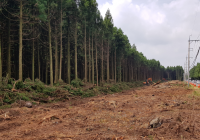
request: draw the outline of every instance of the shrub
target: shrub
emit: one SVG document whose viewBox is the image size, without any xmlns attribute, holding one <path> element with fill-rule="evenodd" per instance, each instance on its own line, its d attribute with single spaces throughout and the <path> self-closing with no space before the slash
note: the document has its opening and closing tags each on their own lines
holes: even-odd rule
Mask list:
<svg viewBox="0 0 200 140">
<path fill-rule="evenodd" d="M 25 86 L 23 82 L 22 81 L 18 81 L 15 85 L 16 89 L 21 89 L 25 88 Z"/>
<path fill-rule="evenodd" d="M 110 87 L 110 90 L 113 92 L 119 92 L 120 90 L 117 85 L 112 85 L 114 86 Z"/>
<path fill-rule="evenodd" d="M 13 85 L 9 84 L 8 84 L 6 88 L 7 89 L 11 90 L 13 87 Z"/>
<path fill-rule="evenodd" d="M 13 85 L 14 84 L 14 80 L 15 79 L 11 78 L 9 79 L 8 80 L 8 84 Z"/>
<path fill-rule="evenodd" d="M 27 78 L 23 81 L 26 82 L 31 82 L 33 81 L 29 78 Z"/>
<path fill-rule="evenodd" d="M 8 104 L 14 103 L 18 96 L 13 93 L 14 92 L 6 92 L 1 94 L 4 94 L 3 102 L 6 103 L 10 103 Z"/>
<path fill-rule="evenodd" d="M 77 88 L 84 85 L 84 83 L 79 79 L 75 79 L 71 81 L 71 85 L 72 85 Z"/>
<path fill-rule="evenodd" d="M 81 88 L 78 88 L 78 89 L 71 91 L 70 90 L 71 94 L 72 94 L 76 96 L 82 96 L 83 94 L 83 92 Z"/>
<path fill-rule="evenodd" d="M 62 88 L 64 88 L 69 91 L 73 88 L 72 87 L 71 85 L 66 85 Z"/>
<path fill-rule="evenodd" d="M 43 93 L 50 96 L 54 96 L 54 91 L 57 89 L 55 88 L 50 87 L 46 87 L 43 89 Z"/>
<path fill-rule="evenodd" d="M 18 94 L 20 99 L 26 101 L 31 101 L 31 99 L 27 96 L 29 95 L 22 93 L 20 93 Z"/>
<path fill-rule="evenodd" d="M 44 85 L 36 84 L 34 85 L 32 85 L 31 88 L 35 90 L 37 92 L 42 93 L 44 89 Z"/>
<path fill-rule="evenodd" d="M 87 97 L 91 97 L 95 96 L 95 94 L 93 90 L 88 90 L 84 92 L 82 96 L 83 98 Z"/>
</svg>

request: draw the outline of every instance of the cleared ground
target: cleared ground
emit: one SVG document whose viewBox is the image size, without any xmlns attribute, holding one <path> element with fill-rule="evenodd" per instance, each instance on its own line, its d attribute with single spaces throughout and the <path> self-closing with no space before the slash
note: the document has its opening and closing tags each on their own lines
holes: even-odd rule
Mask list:
<svg viewBox="0 0 200 140">
<path fill-rule="evenodd" d="M 169 83 L 163 83 L 153 87 L 151 86 L 143 86 L 145 87 L 125 91 L 121 93 L 105 95 L 89 98 L 73 100 L 51 104 L 36 105 L 32 108 L 28 108 L 24 107 L 20 108 L 13 108 L 4 110 L 0 110 L 0 139 L 11 140 L 23 139 L 30 140 L 34 139 L 49 140 L 118 140 L 122 139 L 127 140 L 167 140 L 171 139 L 176 140 L 186 139 L 187 140 L 200 139 L 200 112 L 199 89 L 187 89 L 182 82 L 173 81 Z M 160 125 L 156 128 L 152 128 L 149 123 L 158 117 Z"/>
</svg>

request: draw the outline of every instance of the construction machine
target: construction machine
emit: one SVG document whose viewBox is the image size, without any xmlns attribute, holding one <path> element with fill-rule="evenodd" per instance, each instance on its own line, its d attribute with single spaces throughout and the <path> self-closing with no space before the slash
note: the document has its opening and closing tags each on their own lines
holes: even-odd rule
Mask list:
<svg viewBox="0 0 200 140">
<path fill-rule="evenodd" d="M 153 83 L 152 80 L 152 78 L 148 78 L 148 80 L 147 78 L 145 82 L 143 82 L 144 85 L 148 85 Z"/>
</svg>

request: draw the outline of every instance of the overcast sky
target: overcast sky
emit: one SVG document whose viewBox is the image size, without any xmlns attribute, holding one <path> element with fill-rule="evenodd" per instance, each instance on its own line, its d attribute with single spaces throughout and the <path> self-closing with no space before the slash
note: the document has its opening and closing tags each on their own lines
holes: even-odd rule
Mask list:
<svg viewBox="0 0 200 140">
<path fill-rule="evenodd" d="M 115 26 L 122 29 L 129 39 L 131 44 L 135 44 L 138 51 L 143 53 L 148 59 L 155 59 L 160 61 L 161 65 L 166 66 L 164 67 L 180 65 L 183 66 L 186 61 L 187 52 L 188 48 L 188 43 L 189 35 L 192 34 L 191 39 L 200 39 L 200 0 L 97 0 L 100 12 L 104 18 L 107 9 L 109 8 L 111 12 Z M 191 52 L 191 64 L 196 56 L 197 51 L 200 46 L 200 42 L 198 43 L 192 43 L 191 46 L 193 48 L 193 52 Z M 198 63 L 200 59 L 200 56 L 196 59 Z"/>
</svg>

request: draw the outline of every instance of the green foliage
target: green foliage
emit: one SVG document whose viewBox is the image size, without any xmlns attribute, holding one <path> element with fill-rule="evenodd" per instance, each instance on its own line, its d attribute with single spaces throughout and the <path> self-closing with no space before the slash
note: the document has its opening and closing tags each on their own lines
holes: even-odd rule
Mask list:
<svg viewBox="0 0 200 140">
<path fill-rule="evenodd" d="M 112 85 L 114 86 L 110 87 L 110 90 L 113 92 L 120 92 L 121 91 L 117 85 Z"/>
<path fill-rule="evenodd" d="M 11 105 L 2 105 L 4 106 L 0 106 L 0 109 L 4 109 L 11 108 Z"/>
<path fill-rule="evenodd" d="M 200 97 L 200 91 L 194 91 L 193 94 L 194 96 L 199 97 Z"/>
<path fill-rule="evenodd" d="M 62 88 L 64 88 L 69 91 L 72 89 L 72 85 L 66 85 Z"/>
<path fill-rule="evenodd" d="M 13 86 L 14 85 L 8 84 L 6 88 L 7 89 L 11 90 Z"/>
<path fill-rule="evenodd" d="M 197 65 L 193 67 L 190 71 L 190 77 L 193 79 L 200 80 L 200 63 L 197 63 Z"/>
<path fill-rule="evenodd" d="M 83 92 L 81 88 L 77 88 L 79 89 L 76 89 L 72 91 L 70 91 L 70 93 L 76 96 L 82 96 L 84 92 Z"/>
<path fill-rule="evenodd" d="M 27 101 L 31 101 L 31 99 L 30 99 L 28 94 L 26 93 L 18 93 L 18 96 L 20 96 L 16 98 L 22 100 Z"/>
<path fill-rule="evenodd" d="M 92 97 L 96 95 L 93 90 L 89 90 L 85 91 L 82 95 L 83 98 L 90 97 Z"/>
<path fill-rule="evenodd" d="M 23 82 L 24 81 L 18 81 L 17 83 L 16 81 L 15 88 L 17 89 L 21 89 L 25 88 L 25 86 Z"/>
<path fill-rule="evenodd" d="M 75 79 L 71 81 L 71 85 L 72 85 L 77 88 L 84 85 L 84 83 L 80 80 L 82 79 Z"/>
<path fill-rule="evenodd" d="M 9 78 L 8 81 L 7 85 L 8 84 L 13 85 L 14 83 L 14 79 L 13 78 Z"/>
<path fill-rule="evenodd" d="M 50 96 L 55 96 L 54 90 L 55 92 L 56 88 L 54 87 L 46 87 L 48 88 L 44 88 L 42 92 L 43 93 Z"/>
</svg>

